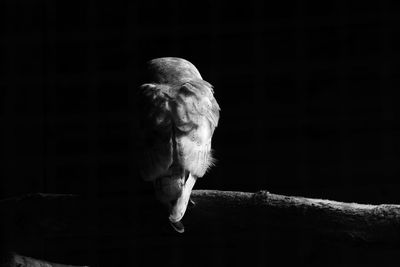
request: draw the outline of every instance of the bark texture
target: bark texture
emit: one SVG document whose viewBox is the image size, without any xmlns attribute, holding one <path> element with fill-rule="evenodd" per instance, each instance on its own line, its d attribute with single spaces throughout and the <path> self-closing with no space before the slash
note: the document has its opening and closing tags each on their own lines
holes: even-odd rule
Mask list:
<svg viewBox="0 0 400 267">
<path fill-rule="evenodd" d="M 96 201 L 72 195 L 36 194 L 0 201 L 0 211 L 3 217 L 1 222 L 2 238 L 8 244 L 5 249 L 23 255 L 14 257 L 15 264 L 20 261 L 20 266 L 64 266 L 38 262 L 37 265 L 23 265 L 23 260 L 32 262 L 38 257 L 50 262 L 60 262 L 77 265 L 89 265 L 100 250 L 120 250 L 129 247 L 130 251 L 139 251 L 155 245 L 167 247 L 184 244 L 188 248 L 214 242 L 225 244 L 227 239 L 244 240 L 250 244 L 260 235 L 268 235 L 268 240 L 284 240 L 289 243 L 292 236 L 311 237 L 324 241 L 349 244 L 366 244 L 370 246 L 400 248 L 400 205 L 368 205 L 272 194 L 266 191 L 261 191 L 254 193 L 208 190 L 193 190 L 192 197 L 196 204 L 194 208 L 188 210 L 183 220 L 186 230 L 184 234 L 177 234 L 169 227 L 167 215 L 156 201 L 153 195 L 133 196 L 104 197 Z M 71 261 L 71 251 L 79 251 L 83 255 L 88 251 L 88 258 Z M 99 242 L 104 239 L 111 240 L 107 242 Z"/>
<path fill-rule="evenodd" d="M 86 266 L 66 265 L 62 264 L 49 262 L 33 258 L 20 255 L 16 254 L 14 254 L 12 258 L 12 260 L 10 264 L 10 267 L 88 267 Z"/>
<path fill-rule="evenodd" d="M 377 205 L 371 205 L 339 202 L 335 201 L 273 194 L 266 191 L 251 193 L 204 190 L 197 190 L 191 195 L 201 210 L 207 210 L 209 214 L 196 219 L 204 220 L 218 218 L 238 227 L 250 229 L 269 226 L 289 229 L 294 228 L 306 230 L 313 234 L 321 235 L 328 238 L 361 242 L 368 242 L 384 243 L 400 245 L 400 205 L 391 205 L 387 204 Z"/>
</svg>

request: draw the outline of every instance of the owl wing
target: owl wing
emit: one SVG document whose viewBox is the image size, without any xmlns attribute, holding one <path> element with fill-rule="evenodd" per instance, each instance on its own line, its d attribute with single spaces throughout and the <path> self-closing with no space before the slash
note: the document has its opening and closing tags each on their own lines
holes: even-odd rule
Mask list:
<svg viewBox="0 0 400 267">
<path fill-rule="evenodd" d="M 139 118 L 139 134 L 138 138 L 139 162 L 142 178 L 147 181 L 153 181 L 164 173 L 171 164 L 173 159 L 172 155 L 171 132 L 172 123 L 169 105 L 169 95 L 165 92 L 170 89 L 168 86 L 157 84 L 144 84 L 139 88 L 136 105 Z"/>
<path fill-rule="evenodd" d="M 206 171 L 213 163 L 213 159 L 211 155 L 211 138 L 215 129 L 218 125 L 220 108 L 213 95 L 213 91 L 212 87 L 208 82 L 201 80 L 194 80 L 178 85 L 152 84 L 145 84 L 140 87 L 138 104 L 139 108 L 140 122 L 140 148 L 142 155 L 140 158 L 142 174 L 143 179 L 150 181 L 155 179 L 165 173 L 173 162 L 174 154 L 174 150 L 177 150 L 179 157 L 180 165 L 197 177 L 202 177 Z"/>
<path fill-rule="evenodd" d="M 213 95 L 213 88 L 208 82 L 201 80 L 195 80 L 183 84 L 176 90 L 177 94 L 173 96 L 174 102 L 176 108 L 173 114 L 175 124 L 178 128 L 187 126 L 196 125 L 197 120 L 201 118 L 206 118 L 210 124 L 212 131 L 217 127 L 220 114 L 220 108 Z"/>
<path fill-rule="evenodd" d="M 212 87 L 209 83 L 202 80 L 195 80 L 183 84 L 175 91 L 176 95 L 172 96 L 171 109 L 171 113 L 174 124 L 177 130 L 176 139 L 177 147 L 182 165 L 195 176 L 202 177 L 206 171 L 214 163 L 211 153 L 211 139 L 214 131 L 218 124 L 220 114 L 220 108 L 213 95 L 213 91 Z"/>
</svg>

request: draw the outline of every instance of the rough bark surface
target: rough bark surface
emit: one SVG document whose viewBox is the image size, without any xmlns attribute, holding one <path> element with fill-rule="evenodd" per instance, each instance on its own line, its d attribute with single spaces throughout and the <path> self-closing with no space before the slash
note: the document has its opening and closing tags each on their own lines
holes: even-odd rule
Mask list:
<svg viewBox="0 0 400 267">
<path fill-rule="evenodd" d="M 88 267 L 86 266 L 66 265 L 62 264 L 54 263 L 41 260 L 16 254 L 14 254 L 12 258 L 12 262 L 10 263 L 10 267 Z"/>
<path fill-rule="evenodd" d="M 8 244 L 7 249 L 24 256 L 14 257 L 22 264 L 14 266 L 69 266 L 67 265 L 44 265 L 49 263 L 25 264 L 21 263 L 22 259 L 33 261 L 45 254 L 54 256 L 44 258 L 50 262 L 61 262 L 78 265 L 85 265 L 92 260 L 69 262 L 69 258 L 63 252 L 71 250 L 84 250 L 91 247 L 99 248 L 98 237 L 109 237 L 118 240 L 118 244 L 104 243 L 113 249 L 122 248 L 128 244 L 130 248 L 136 247 L 141 248 L 146 244 L 156 244 L 170 246 L 171 242 L 182 243 L 189 247 L 201 242 L 208 243 L 211 237 L 216 242 L 224 242 L 222 237 L 219 241 L 216 235 L 227 237 L 235 235 L 250 242 L 260 233 L 278 236 L 290 241 L 290 235 L 300 234 L 323 240 L 329 240 L 351 244 L 364 244 L 400 248 L 400 205 L 368 205 L 272 194 L 266 191 L 261 191 L 254 193 L 208 190 L 194 190 L 191 197 L 196 203 L 195 207 L 187 211 L 183 221 L 185 225 L 186 232 L 182 235 L 176 233 L 169 227 L 166 214 L 152 195 L 138 196 L 122 196 L 106 198 L 96 201 L 86 199 L 72 195 L 36 194 L 0 201 L 0 211 L 3 216 L 1 229 Z M 24 258 L 25 255 L 33 258 Z"/>
<path fill-rule="evenodd" d="M 210 220 L 222 216 L 217 214 L 231 213 L 232 217 L 228 218 L 229 223 L 250 229 L 262 226 L 272 226 L 282 228 L 298 228 L 309 231 L 310 233 L 341 240 L 348 240 L 362 242 L 390 243 L 400 245 L 400 205 L 391 205 L 387 204 L 377 205 L 371 205 L 339 202 L 335 201 L 273 194 L 266 191 L 261 191 L 253 193 L 201 190 L 193 191 L 192 197 L 201 209 L 206 209 L 213 214 L 208 215 Z M 207 220 L 203 216 L 200 220 Z"/>
</svg>

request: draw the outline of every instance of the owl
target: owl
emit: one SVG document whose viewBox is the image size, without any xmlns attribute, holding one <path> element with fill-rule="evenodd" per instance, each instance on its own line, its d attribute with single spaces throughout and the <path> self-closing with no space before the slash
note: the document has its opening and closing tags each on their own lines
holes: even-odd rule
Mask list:
<svg viewBox="0 0 400 267">
<path fill-rule="evenodd" d="M 212 156 L 211 142 L 214 131 L 218 124 L 221 109 L 213 95 L 214 91 L 212 85 L 204 80 L 194 65 L 185 59 L 172 57 L 165 57 L 151 60 L 147 62 L 145 71 L 146 83 L 141 85 L 138 92 L 138 103 L 140 119 L 140 142 L 139 146 L 140 156 L 140 171 L 142 179 L 153 183 L 156 198 L 166 207 L 169 213 L 169 220 L 173 228 L 178 232 L 184 232 L 184 227 L 181 221 L 189 203 L 193 203 L 190 199 L 191 192 L 198 178 L 202 177 L 215 162 Z"/>
</svg>

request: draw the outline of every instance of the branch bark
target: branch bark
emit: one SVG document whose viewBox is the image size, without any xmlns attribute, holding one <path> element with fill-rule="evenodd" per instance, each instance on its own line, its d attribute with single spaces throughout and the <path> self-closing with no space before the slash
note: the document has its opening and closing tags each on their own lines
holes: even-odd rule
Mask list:
<svg viewBox="0 0 400 267">
<path fill-rule="evenodd" d="M 205 209 L 212 213 L 207 215 L 210 220 L 228 215 L 224 223 L 228 223 L 249 229 L 257 229 L 269 226 L 287 229 L 301 229 L 320 236 L 341 240 L 372 243 L 383 243 L 400 245 L 400 205 L 371 205 L 339 202 L 335 201 L 273 194 L 266 191 L 261 191 L 254 193 L 212 191 L 208 190 L 198 190 L 193 192 L 192 197 L 199 205 L 199 209 Z M 196 215 L 198 221 L 208 220 L 205 216 Z"/>
<path fill-rule="evenodd" d="M 243 236 L 255 236 L 261 233 L 276 234 L 278 239 L 285 235 L 290 237 L 292 233 L 299 233 L 321 239 L 342 242 L 370 244 L 400 247 L 400 205 L 368 205 L 272 194 L 266 191 L 261 191 L 254 193 L 208 190 L 194 190 L 191 197 L 196 203 L 195 207 L 187 211 L 183 221 L 186 231 L 183 235 L 176 234 L 168 225 L 167 216 L 152 195 L 134 196 L 105 197 L 97 201 L 90 200 L 71 195 L 36 194 L 0 201 L 0 211 L 3 216 L 3 229 L 8 241 L 13 244 L 8 248 L 27 256 L 43 255 L 43 249 L 52 254 L 59 255 L 73 247 L 74 251 L 87 249 L 87 243 L 82 243 L 82 239 L 92 240 L 97 247 L 96 239 L 100 236 L 112 236 L 119 240 L 119 246 L 124 246 L 124 237 L 130 247 L 135 246 L 141 248 L 147 244 L 161 244 L 170 245 L 166 240 L 184 237 L 186 244 L 198 244 L 203 238 L 205 243 L 209 242 L 209 238 L 218 235 L 230 236 L 239 233 Z M 54 262 L 68 262 L 66 258 L 61 261 L 51 257 L 45 259 Z M 83 265 L 91 260 L 74 262 Z M 41 250 L 37 251 L 38 246 Z"/>
<path fill-rule="evenodd" d="M 16 254 L 14 254 L 12 258 L 9 266 L 12 267 L 62 267 L 89 267 L 87 266 L 65 265 L 63 264 L 53 263 L 29 257 Z"/>
</svg>

